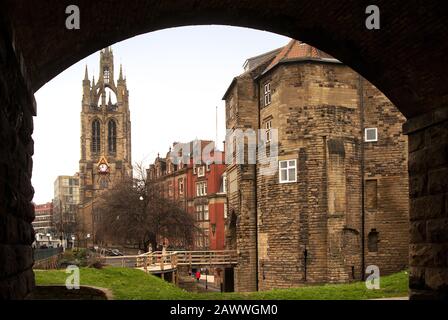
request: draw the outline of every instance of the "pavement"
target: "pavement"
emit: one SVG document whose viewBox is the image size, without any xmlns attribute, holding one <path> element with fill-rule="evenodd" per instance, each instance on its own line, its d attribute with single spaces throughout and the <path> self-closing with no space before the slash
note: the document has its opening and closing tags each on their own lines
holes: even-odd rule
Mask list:
<svg viewBox="0 0 448 320">
<path fill-rule="evenodd" d="M 388 298 L 384 298 L 370 299 L 371 300 L 409 300 L 409 297 L 392 297 Z"/>
</svg>

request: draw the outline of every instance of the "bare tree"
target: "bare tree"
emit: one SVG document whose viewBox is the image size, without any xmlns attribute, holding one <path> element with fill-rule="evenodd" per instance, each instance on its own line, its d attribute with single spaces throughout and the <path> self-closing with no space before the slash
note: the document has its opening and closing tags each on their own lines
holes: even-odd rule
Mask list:
<svg viewBox="0 0 448 320">
<path fill-rule="evenodd" d="M 150 243 L 153 249 L 158 248 L 159 240 L 166 239 L 177 247 L 187 248 L 191 246 L 195 229 L 195 221 L 193 216 L 188 213 L 176 203 L 163 197 L 157 184 L 152 182 L 147 179 L 146 171 L 142 164 L 135 164 L 136 178 L 123 180 L 112 189 L 105 191 L 101 196 L 97 208 L 99 219 L 97 223 L 97 238 L 110 239 L 117 243 L 131 243 L 146 251 Z"/>
</svg>

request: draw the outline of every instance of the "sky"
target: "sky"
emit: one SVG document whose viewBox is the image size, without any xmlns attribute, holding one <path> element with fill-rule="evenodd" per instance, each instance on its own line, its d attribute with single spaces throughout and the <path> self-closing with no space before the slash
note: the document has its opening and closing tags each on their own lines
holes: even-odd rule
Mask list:
<svg viewBox="0 0 448 320">
<path fill-rule="evenodd" d="M 158 153 L 164 157 L 174 141 L 187 142 L 195 139 L 214 140 L 218 132 L 218 147 L 222 150 L 222 142 L 225 138 L 225 110 L 222 98 L 233 78 L 243 72 L 243 64 L 247 58 L 287 45 L 289 38 L 267 32 L 244 28 L 223 26 L 193 26 L 167 29 L 138 36 L 112 45 L 115 61 L 115 72 L 117 73 L 121 62 L 127 80 L 132 130 L 132 162 L 143 162 L 146 167 L 153 162 Z M 87 64 L 90 78 L 99 78 L 99 52 L 96 52 L 70 67 L 49 82 L 36 93 L 37 115 L 34 119 L 34 132 L 35 150 L 32 182 L 35 190 L 34 202 L 38 204 L 51 201 L 54 195 L 54 182 L 59 175 L 72 175 L 79 171 L 80 145 L 80 119 L 82 92 L 82 82 Z M 216 131 L 216 114 L 218 114 L 218 127 Z"/>
</svg>

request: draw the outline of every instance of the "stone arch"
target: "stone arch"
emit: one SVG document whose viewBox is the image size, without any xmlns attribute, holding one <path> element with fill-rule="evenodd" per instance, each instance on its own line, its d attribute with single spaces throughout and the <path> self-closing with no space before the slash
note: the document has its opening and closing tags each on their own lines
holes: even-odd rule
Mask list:
<svg viewBox="0 0 448 320">
<path fill-rule="evenodd" d="M 420 260 L 421 252 L 434 252 L 434 257 L 440 253 L 430 249 L 447 250 L 446 196 L 448 188 L 448 161 L 446 157 L 448 130 L 448 94 L 446 61 L 448 30 L 444 9 L 436 2 L 424 4 L 382 0 L 376 2 L 381 11 L 382 20 L 381 29 L 372 31 L 365 28 L 365 3 L 361 1 L 344 1 L 308 0 L 290 1 L 264 0 L 242 1 L 224 0 L 146 1 L 120 2 L 113 6 L 106 1 L 77 0 L 82 15 L 81 30 L 69 30 L 65 29 L 65 1 L 39 1 L 30 6 L 28 0 L 5 0 L 0 15 L 1 38 L 0 83 L 2 87 L 0 93 L 1 119 L 1 132 L 5 137 L 0 154 L 7 154 L 4 176 L 20 175 L 22 179 L 6 179 L 1 186 L 7 196 L 0 203 L 9 217 L 8 224 L 0 222 L 0 242 L 5 250 L 17 250 L 21 263 L 10 267 L 13 271 L 0 274 L 0 297 L 12 298 L 23 297 L 33 288 L 32 257 L 29 250 L 24 249 L 33 242 L 31 223 L 33 212 L 30 202 L 33 192 L 31 184 L 32 157 L 32 115 L 37 114 L 33 94 L 48 81 L 82 58 L 110 44 L 140 34 L 170 27 L 190 25 L 217 24 L 240 26 L 271 31 L 304 41 L 332 55 L 365 77 L 386 95 L 409 120 L 403 129 L 409 136 L 409 157 L 411 214 L 411 268 L 410 285 L 413 297 L 448 298 L 448 261 L 441 261 L 435 266 L 429 265 L 430 258 Z M 36 30 L 29 25 L 39 26 L 39 37 L 35 36 Z M 8 232 L 13 229 L 21 229 L 20 233 Z"/>
</svg>

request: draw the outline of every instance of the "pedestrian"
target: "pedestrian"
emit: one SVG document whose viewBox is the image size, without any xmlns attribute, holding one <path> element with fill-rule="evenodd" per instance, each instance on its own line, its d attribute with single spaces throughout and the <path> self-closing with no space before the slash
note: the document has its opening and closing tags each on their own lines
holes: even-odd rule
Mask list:
<svg viewBox="0 0 448 320">
<path fill-rule="evenodd" d="M 198 270 L 195 275 L 196 275 L 196 279 L 198 283 L 199 282 L 201 275 L 200 271 Z"/>
</svg>

